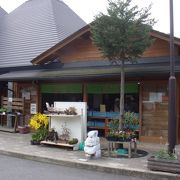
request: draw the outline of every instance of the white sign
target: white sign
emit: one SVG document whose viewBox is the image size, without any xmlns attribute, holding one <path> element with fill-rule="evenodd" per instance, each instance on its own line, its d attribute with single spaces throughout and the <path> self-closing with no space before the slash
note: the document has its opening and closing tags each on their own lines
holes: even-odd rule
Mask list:
<svg viewBox="0 0 180 180">
<path fill-rule="evenodd" d="M 23 91 L 22 94 L 22 98 L 25 98 L 26 100 L 30 100 L 30 92 L 26 91 Z"/>
<path fill-rule="evenodd" d="M 13 100 L 13 98 L 9 97 L 8 100 L 8 102 L 12 102 Z"/>
<path fill-rule="evenodd" d="M 31 103 L 30 108 L 30 113 L 32 114 L 36 114 L 37 112 L 37 107 L 35 103 Z"/>
<path fill-rule="evenodd" d="M 158 92 L 150 92 L 149 95 L 149 101 L 156 102 L 162 102 L 162 93 L 160 92 L 156 93 Z"/>
</svg>

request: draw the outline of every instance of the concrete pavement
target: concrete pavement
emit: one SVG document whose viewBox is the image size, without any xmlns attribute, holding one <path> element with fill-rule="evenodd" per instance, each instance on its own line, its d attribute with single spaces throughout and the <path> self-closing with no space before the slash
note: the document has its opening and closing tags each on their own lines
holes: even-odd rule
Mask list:
<svg viewBox="0 0 180 180">
<path fill-rule="evenodd" d="M 148 151 L 149 154 L 147 156 L 136 158 L 112 158 L 104 156 L 100 159 L 94 160 L 96 159 L 89 160 L 88 162 L 84 162 L 79 159 L 84 159 L 84 152 L 80 151 L 73 151 L 55 147 L 44 146 L 40 145 L 30 145 L 31 134 L 8 133 L 4 132 L 0 132 L 0 154 L 2 154 L 21 158 L 50 163 L 73 167 L 99 171 L 132 176 L 135 177 L 139 177 L 144 179 L 159 180 L 163 179 L 164 180 L 180 180 L 180 175 L 162 172 L 154 172 L 147 169 L 147 159 L 153 152 L 163 148 L 165 146 L 163 145 L 138 143 L 138 149 Z M 103 142 L 101 147 L 106 148 L 105 142 Z"/>
</svg>

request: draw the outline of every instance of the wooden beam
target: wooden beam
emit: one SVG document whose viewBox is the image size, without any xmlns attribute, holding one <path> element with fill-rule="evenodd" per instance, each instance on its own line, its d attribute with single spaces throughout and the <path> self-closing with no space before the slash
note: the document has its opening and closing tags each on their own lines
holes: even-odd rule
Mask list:
<svg viewBox="0 0 180 180">
<path fill-rule="evenodd" d="M 153 29 L 150 33 L 150 35 L 156 38 L 158 38 L 169 42 L 169 35 L 167 34 L 162 33 L 154 30 Z M 180 45 L 180 39 L 178 38 L 174 38 L 174 44 L 179 45 Z"/>
</svg>

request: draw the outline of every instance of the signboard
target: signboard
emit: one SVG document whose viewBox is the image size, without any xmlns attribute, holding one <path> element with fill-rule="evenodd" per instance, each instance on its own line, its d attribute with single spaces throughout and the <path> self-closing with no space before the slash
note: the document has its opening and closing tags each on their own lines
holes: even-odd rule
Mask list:
<svg viewBox="0 0 180 180">
<path fill-rule="evenodd" d="M 30 113 L 32 114 L 36 114 L 37 112 L 37 105 L 35 103 L 31 103 L 30 108 Z"/>
</svg>

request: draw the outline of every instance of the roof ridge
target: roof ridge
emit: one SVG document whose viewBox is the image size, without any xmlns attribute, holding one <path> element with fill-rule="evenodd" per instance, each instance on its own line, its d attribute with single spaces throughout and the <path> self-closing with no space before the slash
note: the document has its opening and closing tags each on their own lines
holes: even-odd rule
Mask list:
<svg viewBox="0 0 180 180">
<path fill-rule="evenodd" d="M 4 24 L 0 28 L 0 35 L 1 39 L 0 44 L 0 67 L 10 67 L 19 66 L 30 65 L 32 60 L 55 45 L 62 41 L 87 24 L 73 12 L 63 1 L 57 0 L 29 0 L 24 3 L 17 8 L 5 17 L 1 18 Z"/>
</svg>

